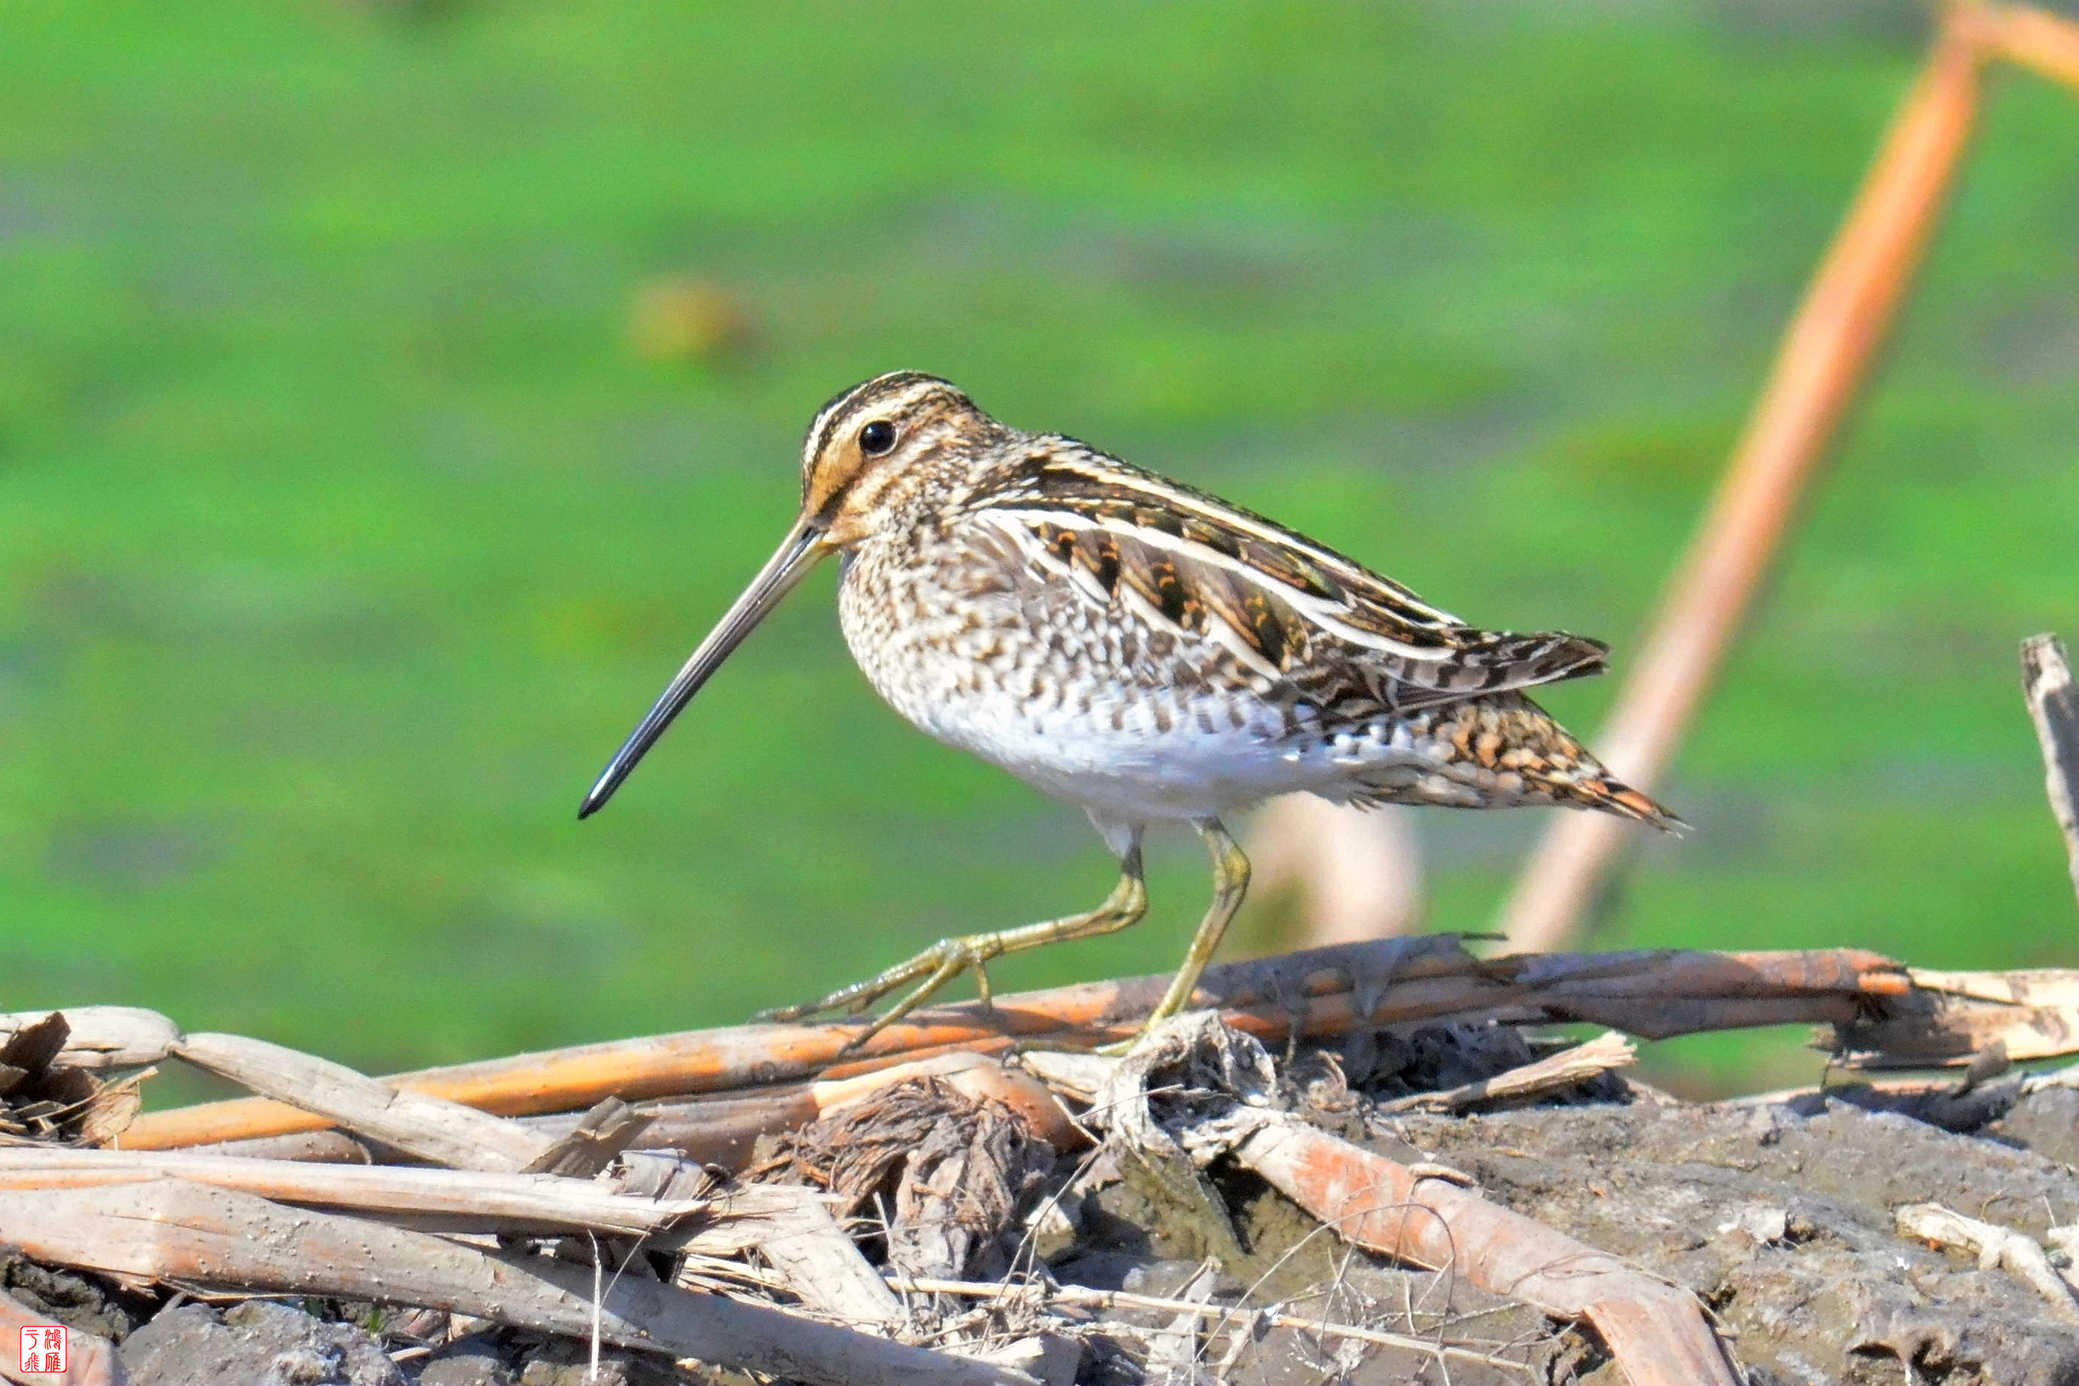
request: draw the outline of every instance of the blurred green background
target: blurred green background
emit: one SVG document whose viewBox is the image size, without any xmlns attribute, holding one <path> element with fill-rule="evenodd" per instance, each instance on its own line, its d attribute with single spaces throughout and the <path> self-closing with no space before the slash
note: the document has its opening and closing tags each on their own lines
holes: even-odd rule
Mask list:
<svg viewBox="0 0 2079 1386">
<path fill-rule="evenodd" d="M 1929 21 L 1920 6 L 1251 6 L 359 4 L 11 6 L 0 23 L 0 1007 L 134 1003 L 383 1069 L 733 1019 L 855 978 L 942 934 L 1080 909 L 1108 888 L 1111 866 L 1080 815 L 916 734 L 875 701 L 840 644 L 826 571 L 755 636 L 599 819 L 574 821 L 582 790 L 792 516 L 800 429 L 834 389 L 898 365 L 946 373 L 1012 423 L 1065 431 L 1277 515 L 1484 624 L 1600 633 L 1625 660 L 1762 378 L 1774 343 L 1921 56 Z M 2019 74 L 1995 84 L 1976 151 L 1895 348 L 1665 795 L 1697 832 L 1647 849 L 1599 944 L 1867 945 L 1935 966 L 2074 962 L 2074 906 L 2016 679 L 2015 641 L 2041 628 L 2079 637 L 2078 101 Z M 1171 967 L 1208 891 L 1197 844 L 1175 835 L 1153 849 L 1154 917 L 1139 930 L 1002 964 L 1005 988 Z M 1544 815 L 1421 815 L 1437 927 L 1485 927 Z M 1614 688 L 1608 679 L 1553 690 L 1553 710 L 1589 733 Z M 1699 1062 L 1736 1069 L 1750 1051 L 1718 1045 Z"/>
</svg>

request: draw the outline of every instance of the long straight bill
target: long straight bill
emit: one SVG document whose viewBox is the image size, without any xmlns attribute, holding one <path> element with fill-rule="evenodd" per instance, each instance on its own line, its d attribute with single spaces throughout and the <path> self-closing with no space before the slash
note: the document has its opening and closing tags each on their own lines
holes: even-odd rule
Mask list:
<svg viewBox="0 0 2079 1386">
<path fill-rule="evenodd" d="M 797 524 L 771 558 L 675 676 L 658 700 L 606 766 L 582 803 L 579 818 L 587 817 L 603 805 L 718 667 L 760 621 L 794 588 L 824 553 L 821 532 L 803 521 Z"/>
</svg>

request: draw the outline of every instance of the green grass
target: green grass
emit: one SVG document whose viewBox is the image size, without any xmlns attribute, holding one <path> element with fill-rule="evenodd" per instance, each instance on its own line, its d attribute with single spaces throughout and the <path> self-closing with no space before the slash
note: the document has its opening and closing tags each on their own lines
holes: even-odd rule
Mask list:
<svg viewBox="0 0 2079 1386">
<path fill-rule="evenodd" d="M 1353 6 L 1021 8 L 460 4 L 423 20 L 315 0 L 293 5 L 41 7 L 0 20 L 0 1009 L 99 1001 L 160 1006 L 191 1027 L 248 1030 L 377 1068 L 730 1019 L 858 976 L 947 931 L 1044 916 L 1096 900 L 1110 870 L 1079 815 L 911 732 L 872 698 L 839 643 L 825 574 L 756 635 L 603 816 L 579 827 L 573 809 L 598 766 L 779 535 L 792 509 L 798 430 L 834 388 L 899 364 L 945 372 L 1010 421 L 1068 431 L 1280 515 L 1479 621 L 1635 638 L 1751 401 L 1775 340 L 1920 55 L 1918 6 L 1777 32 L 1756 16 Z M 1865 944 L 1938 966 L 2071 962 L 2073 907 L 2016 683 L 2014 642 L 2039 628 L 2079 635 L 2079 279 L 2072 258 L 2079 105 L 2019 76 L 1995 90 L 1974 159 L 1894 350 L 1666 791 L 1696 835 L 1650 846 L 1601 942 L 1741 946 Z M 645 278 L 687 271 L 726 283 L 758 324 L 759 347 L 733 366 L 657 365 L 622 345 L 628 301 Z M 1001 968 L 1008 987 L 1171 965 L 1206 892 L 1195 844 L 1158 847 L 1149 925 Z M 1484 927 L 1541 817 L 1429 815 L 1437 927 Z M 1609 683 L 1555 690 L 1554 710 L 1592 730 Z"/>
</svg>

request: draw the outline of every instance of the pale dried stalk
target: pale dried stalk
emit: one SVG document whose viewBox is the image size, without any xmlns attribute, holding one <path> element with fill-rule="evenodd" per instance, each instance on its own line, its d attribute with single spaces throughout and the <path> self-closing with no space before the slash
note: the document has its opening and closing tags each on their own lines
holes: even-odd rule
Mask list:
<svg viewBox="0 0 2079 1386">
<path fill-rule="evenodd" d="M 754 1250 L 779 1273 L 779 1283 L 812 1310 L 855 1326 L 883 1329 L 902 1320 L 903 1305 L 840 1227 L 822 1200 L 807 1190 L 775 1185 L 763 1187 L 800 1194 L 788 1207 L 732 1218 L 723 1230 L 738 1252 Z M 699 1266 L 690 1263 L 676 1283 L 691 1289 L 699 1283 Z M 687 1242 L 687 1250 L 710 1255 L 716 1243 L 696 1236 Z"/>
<path fill-rule="evenodd" d="M 1584 1043 L 1489 1078 L 1471 1082 L 1449 1090 L 1413 1094 L 1381 1104 L 1379 1110 L 1390 1113 L 1411 1111 L 1452 1112 L 1485 1102 L 1519 1099 L 1569 1088 L 1613 1070 L 1636 1063 L 1637 1047 L 1628 1037 L 1611 1030 Z"/>
<path fill-rule="evenodd" d="M 299 1206 L 379 1217 L 392 1225 L 439 1233 L 494 1233 L 525 1236 L 615 1234 L 641 1237 L 658 1250 L 697 1246 L 704 1254 L 758 1252 L 784 1274 L 786 1286 L 809 1308 L 837 1322 L 879 1326 L 899 1320 L 902 1307 L 830 1215 L 826 1195 L 807 1188 L 759 1184 L 697 1198 L 619 1192 L 612 1184 L 549 1174 L 418 1169 L 383 1166 L 332 1166 L 197 1153 L 0 1147 L 0 1192 L 36 1193 L 176 1178 Z"/>
<path fill-rule="evenodd" d="M 610 1096 L 583 1113 L 569 1130 L 556 1134 L 528 1131 L 549 1141 L 546 1147 L 523 1167 L 523 1172 L 552 1174 L 580 1178 L 591 1177 L 608 1168 L 621 1154 L 639 1141 L 646 1147 L 653 1145 L 645 1136 L 656 1118 Z"/>
<path fill-rule="evenodd" d="M 433 1164 L 467 1169 L 521 1171 L 548 1153 L 557 1142 L 547 1136 L 450 1100 L 392 1087 L 339 1064 L 264 1041 L 226 1034 L 187 1035 L 172 1046 L 175 1056 L 249 1088 Z"/>
<path fill-rule="evenodd" d="M 1895 1223 L 1903 1234 L 1946 1247 L 1959 1248 L 1977 1256 L 1981 1269 L 2004 1268 L 2025 1282 L 2053 1304 L 2068 1319 L 2079 1322 L 2079 1294 L 2051 1264 L 2040 1243 L 2024 1234 L 1963 1215 L 1934 1202 L 1903 1206 L 1895 1211 Z"/>
<path fill-rule="evenodd" d="M 146 1183 L 29 1194 L 0 1192 L 0 1240 L 43 1262 L 235 1292 L 327 1295 L 433 1308 L 582 1340 L 594 1331 L 614 1346 L 684 1357 L 772 1376 L 845 1386 L 864 1381 L 897 1380 L 921 1386 L 1037 1386 L 1028 1374 L 862 1334 L 837 1325 L 625 1274 L 610 1277 L 596 1297 L 592 1269 L 537 1256 L 491 1251 L 361 1218 L 288 1208 L 251 1196 L 171 1178 Z"/>
<path fill-rule="evenodd" d="M 500 1232 L 539 1235 L 592 1232 L 657 1235 L 686 1219 L 708 1215 L 730 1206 L 727 1197 L 659 1199 L 614 1191 L 610 1186 L 555 1175 L 378 1166 L 327 1166 L 186 1152 L 78 1150 L 36 1146 L 0 1149 L 0 1190 L 31 1191 L 89 1187 L 173 1177 L 307 1207 L 382 1216 L 428 1230 Z"/>
<path fill-rule="evenodd" d="M 59 1066 L 91 1069 L 141 1067 L 167 1059 L 180 1036 L 180 1029 L 163 1014 L 142 1008 L 98 1005 L 63 1009 L 69 1029 L 66 1043 L 54 1062 Z M 46 1020 L 51 1009 L 0 1014 L 0 1043 L 4 1043 L 16 1033 Z"/>
</svg>

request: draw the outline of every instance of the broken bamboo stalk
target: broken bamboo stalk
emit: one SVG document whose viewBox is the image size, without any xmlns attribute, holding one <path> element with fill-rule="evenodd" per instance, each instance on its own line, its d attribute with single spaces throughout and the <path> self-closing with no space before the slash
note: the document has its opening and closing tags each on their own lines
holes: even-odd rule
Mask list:
<svg viewBox="0 0 2079 1386">
<path fill-rule="evenodd" d="M 174 1056 L 311 1115 L 322 1124 L 335 1124 L 430 1163 L 456 1168 L 515 1171 L 527 1168 L 556 1144 L 552 1138 L 463 1104 L 431 1094 L 391 1086 L 336 1063 L 265 1041 L 234 1035 L 205 1033 L 184 1036 L 171 1047 Z"/>
<path fill-rule="evenodd" d="M 42 1262 L 239 1292 L 331 1295 L 440 1309 L 534 1330 L 584 1338 L 594 1334 L 616 1346 L 833 1386 L 884 1379 L 940 1386 L 1035 1386 L 1032 1376 L 949 1354 L 917 1348 L 804 1317 L 629 1275 L 611 1275 L 597 1292 L 592 1269 L 536 1256 L 487 1250 L 366 1219 L 288 1208 L 253 1196 L 170 1178 L 149 1183 L 0 1196 L 0 1239 Z"/>
<path fill-rule="evenodd" d="M 166 1016 L 145 1008 L 102 1005 L 92 1005 L 64 1009 L 69 1032 L 54 1062 L 58 1065 L 93 1070 L 108 1068 L 135 1068 L 157 1063 L 168 1057 L 180 1035 L 179 1028 Z M 0 1043 L 45 1020 L 52 1012 L 48 1009 L 0 1014 Z"/>
<path fill-rule="evenodd" d="M 731 1197 L 662 1199 L 619 1191 L 610 1185 L 556 1175 L 363 1165 L 327 1166 L 190 1152 L 78 1149 L 38 1145 L 0 1148 L 0 1191 L 91 1187 L 175 1178 L 316 1209 L 381 1216 L 434 1232 L 486 1232 L 542 1236 L 588 1232 L 655 1236 L 684 1222 L 730 1208 Z M 747 1199 L 746 1211 L 776 1211 L 792 1197 L 768 1199 L 760 1193 Z"/>
<path fill-rule="evenodd" d="M 1915 989 L 1892 1003 L 1834 1023 L 1822 1041 L 1842 1067 L 1870 1069 L 1959 1066 L 1996 1050 L 2004 1064 L 2063 1056 L 2079 1047 L 2079 971 L 2064 969 L 2022 969 L 1993 973 L 1910 969 Z"/>
<path fill-rule="evenodd" d="M 1979 103 L 1981 56 L 1962 5 L 1946 14 L 1921 75 L 1896 116 L 1866 179 L 1780 345 L 1767 383 L 1695 536 L 1667 586 L 1657 616 L 1594 744 L 1613 772 L 1648 793 L 1661 781 L 1783 539 L 1792 515 L 1854 400 L 1907 293 L 1969 139 Z M 1633 841 L 1635 825 L 1600 814 L 1555 815 L 1503 911 L 1500 926 L 1514 948 L 1535 952 L 1562 947 L 1577 935 L 1620 851 Z"/>
</svg>

